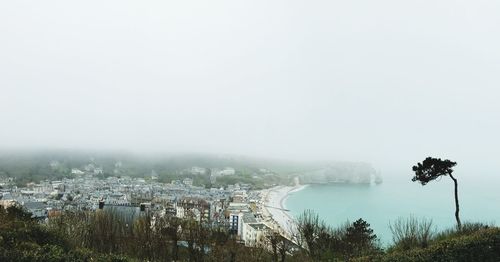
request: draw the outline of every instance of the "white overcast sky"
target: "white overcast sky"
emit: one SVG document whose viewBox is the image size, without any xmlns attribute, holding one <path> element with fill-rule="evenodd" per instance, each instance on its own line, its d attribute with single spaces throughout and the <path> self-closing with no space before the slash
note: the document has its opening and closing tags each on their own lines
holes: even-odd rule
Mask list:
<svg viewBox="0 0 500 262">
<path fill-rule="evenodd" d="M 429 155 L 453 158 L 457 161 L 496 164 L 500 152 L 500 1 L 398 0 L 308 1 L 304 0 L 200 1 L 16 1 L 0 1 L 0 148 L 53 148 L 122 149 L 146 152 L 210 152 L 286 158 L 357 160 L 381 163 L 395 160 L 416 162 Z"/>
</svg>

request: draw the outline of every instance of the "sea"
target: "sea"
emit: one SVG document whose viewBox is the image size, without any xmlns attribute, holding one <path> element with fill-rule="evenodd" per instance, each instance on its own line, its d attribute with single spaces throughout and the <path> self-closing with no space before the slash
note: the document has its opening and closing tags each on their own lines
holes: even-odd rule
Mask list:
<svg viewBox="0 0 500 262">
<path fill-rule="evenodd" d="M 378 185 L 352 184 L 312 184 L 299 191 L 291 193 L 283 205 L 290 210 L 290 214 L 296 218 L 306 210 L 313 210 L 324 222 L 333 227 L 337 227 L 348 222 L 352 222 L 360 218 L 368 222 L 383 246 L 391 245 L 392 241 L 392 235 L 389 225 L 399 218 L 406 218 L 410 217 L 431 219 L 434 230 L 438 231 L 450 228 L 456 225 L 453 181 L 448 177 L 443 177 L 424 186 L 416 182 L 411 182 L 411 176 L 395 176 L 391 177 L 384 177 L 384 182 Z M 460 217 L 462 222 L 480 222 L 488 224 L 500 225 L 500 178 L 494 175 L 459 177 L 459 191 Z"/>
</svg>

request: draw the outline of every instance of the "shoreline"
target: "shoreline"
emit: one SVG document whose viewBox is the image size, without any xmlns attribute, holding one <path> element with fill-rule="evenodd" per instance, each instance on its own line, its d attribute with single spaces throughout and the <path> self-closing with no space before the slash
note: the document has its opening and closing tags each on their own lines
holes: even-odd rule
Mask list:
<svg viewBox="0 0 500 262">
<path fill-rule="evenodd" d="M 298 185 L 294 186 L 277 186 L 263 191 L 263 208 L 267 217 L 266 219 L 269 223 L 271 228 L 279 231 L 283 235 L 289 238 L 292 236 L 295 231 L 295 218 L 289 213 L 290 211 L 286 209 L 285 203 L 290 194 L 302 190 L 308 186 L 306 185 Z"/>
</svg>

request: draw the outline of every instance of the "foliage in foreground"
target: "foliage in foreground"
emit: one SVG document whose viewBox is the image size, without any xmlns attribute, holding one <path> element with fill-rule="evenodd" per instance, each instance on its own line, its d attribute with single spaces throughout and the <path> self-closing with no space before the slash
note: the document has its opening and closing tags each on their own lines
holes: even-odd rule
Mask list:
<svg viewBox="0 0 500 262">
<path fill-rule="evenodd" d="M 485 229 L 481 229 L 475 232 L 461 235 L 455 235 L 436 242 L 426 248 L 417 248 L 406 251 L 389 253 L 380 258 L 379 261 L 500 261 L 500 228 L 487 228 Z"/>
<path fill-rule="evenodd" d="M 337 229 L 331 229 L 316 215 L 310 211 L 306 211 L 299 219 L 298 230 L 307 250 L 307 259 L 314 261 L 370 261 L 374 262 L 419 261 L 500 261 L 500 228 L 478 223 L 464 223 L 460 229 L 456 227 L 437 233 L 432 229 L 432 220 L 412 218 L 406 219 L 400 218 L 391 225 L 394 236 L 394 243 L 384 251 L 380 249 L 375 236 L 367 223 L 361 219 L 351 224 L 347 224 Z M 349 241 L 349 239 L 357 239 L 357 241 Z"/>
<path fill-rule="evenodd" d="M 297 224 L 297 231 L 296 238 L 299 245 L 303 246 L 306 253 L 309 258 L 315 261 L 339 261 L 349 260 L 356 257 L 379 254 L 381 250 L 377 237 L 373 232 L 368 223 L 361 218 L 353 223 L 348 222 L 342 226 L 336 229 L 332 228 L 319 219 L 319 216 L 310 210 L 306 210 L 298 219 Z"/>
<path fill-rule="evenodd" d="M 302 248 L 292 245 L 278 234 L 266 235 L 268 247 L 249 248 L 238 243 L 223 230 L 209 229 L 193 221 L 186 221 L 170 218 L 163 220 L 153 220 L 149 217 L 142 217 L 130 224 L 123 223 L 120 217 L 110 213 L 64 214 L 45 226 L 31 219 L 30 215 L 15 207 L 4 209 L 0 207 L 0 261 L 284 261 L 299 261 L 303 262 L 316 261 L 500 261 L 500 229 L 486 225 L 466 223 L 461 229 L 448 230 L 440 233 L 426 235 L 424 246 L 418 237 L 408 242 L 408 237 L 419 236 L 429 231 L 430 221 L 400 220 L 398 229 L 409 229 L 400 231 L 400 238 L 396 239 L 394 244 L 385 251 L 380 248 L 375 235 L 367 222 L 361 219 L 336 229 L 329 228 L 313 212 L 306 212 L 300 218 L 296 238 Z"/>
<path fill-rule="evenodd" d="M 6 209 L 0 206 L 0 261 L 129 261 L 125 257 L 117 255 L 97 253 L 89 249 L 72 247 L 67 240 L 67 237 L 51 230 L 31 219 L 30 215 L 15 207 L 10 207 Z"/>
<path fill-rule="evenodd" d="M 432 220 L 423 218 L 421 219 L 411 216 L 409 218 L 405 218 L 401 217 L 392 223 L 390 223 L 389 227 L 392 233 L 394 245 L 390 247 L 389 251 L 393 250 L 396 251 L 403 251 L 408 250 L 414 248 L 426 248 L 435 236 L 435 233 L 432 226 Z"/>
</svg>

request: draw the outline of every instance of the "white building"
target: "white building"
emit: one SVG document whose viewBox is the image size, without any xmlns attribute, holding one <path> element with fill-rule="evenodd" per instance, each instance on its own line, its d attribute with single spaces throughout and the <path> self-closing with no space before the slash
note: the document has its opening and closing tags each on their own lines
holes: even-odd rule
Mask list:
<svg viewBox="0 0 500 262">
<path fill-rule="evenodd" d="M 257 221 L 254 215 L 250 212 L 243 212 L 240 222 L 241 222 L 241 231 L 239 235 L 240 235 L 241 240 L 245 242 L 246 240 L 245 238 L 249 229 L 249 225 L 257 223 Z"/>
<path fill-rule="evenodd" d="M 191 174 L 196 175 L 203 175 L 207 173 L 207 170 L 206 169 L 201 167 L 198 167 L 194 166 L 196 167 L 191 167 L 189 171 Z"/>
<path fill-rule="evenodd" d="M 259 246 L 263 246 L 267 243 L 265 243 L 266 234 L 267 234 L 272 231 L 272 229 L 263 223 L 252 223 L 250 224 L 246 224 L 245 227 L 245 233 L 243 239 L 246 246 L 250 246 L 254 247 Z"/>
<path fill-rule="evenodd" d="M 241 222 L 243 215 L 243 213 L 241 212 L 231 212 L 229 215 L 229 228 L 230 232 L 237 235 L 237 236 L 241 236 L 242 235 L 243 227 L 243 223 Z"/>
<path fill-rule="evenodd" d="M 177 205 L 175 206 L 176 212 L 176 217 L 181 218 L 181 219 L 185 217 L 185 209 L 181 206 L 177 206 Z"/>
<path fill-rule="evenodd" d="M 250 211 L 248 204 L 244 203 L 230 203 L 229 207 L 227 208 L 227 212 L 229 212 L 229 229 L 232 233 L 237 235 L 241 237 L 241 236 L 243 232 L 243 217 L 245 213 L 249 213 Z"/>
<path fill-rule="evenodd" d="M 226 167 L 226 168 L 220 171 L 220 175 L 224 176 L 229 175 L 235 175 L 236 172 L 234 168 L 228 167 Z"/>
<path fill-rule="evenodd" d="M 193 179 L 189 178 L 185 178 L 183 181 L 183 184 L 187 186 L 192 186 L 193 184 Z"/>
<path fill-rule="evenodd" d="M 235 175 L 236 173 L 235 169 L 230 167 L 225 167 L 227 168 L 221 169 L 222 170 L 216 168 L 212 169 L 211 170 L 211 176 L 220 176 Z"/>
<path fill-rule="evenodd" d="M 71 174 L 74 175 L 83 175 L 84 173 L 84 172 L 76 168 L 74 168 L 71 170 Z"/>
</svg>

